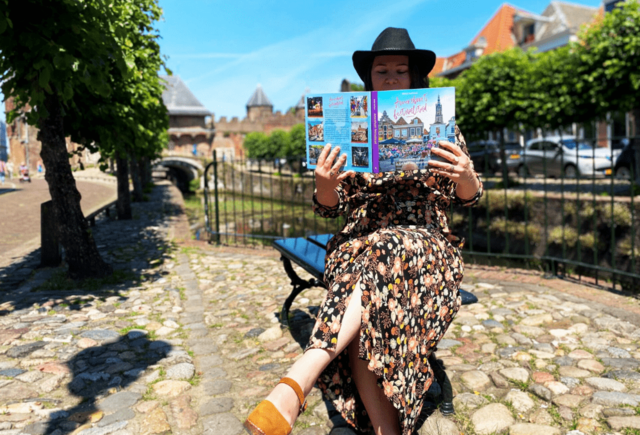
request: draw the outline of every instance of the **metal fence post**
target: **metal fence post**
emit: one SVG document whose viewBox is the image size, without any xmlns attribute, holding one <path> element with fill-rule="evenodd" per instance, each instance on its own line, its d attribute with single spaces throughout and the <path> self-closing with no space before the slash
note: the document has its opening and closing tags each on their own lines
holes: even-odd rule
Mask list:
<svg viewBox="0 0 640 435">
<path fill-rule="evenodd" d="M 213 158 L 214 180 L 214 198 L 215 220 L 215 228 L 216 234 L 215 236 L 216 244 L 220 245 L 220 234 L 219 211 L 219 204 L 218 185 L 217 162 L 217 154 L 215 148 L 213 151 Z"/>
<path fill-rule="evenodd" d="M 41 261 L 40 265 L 43 267 L 56 267 L 60 264 L 62 260 L 59 239 L 53 211 L 53 202 L 50 200 L 41 204 Z"/>
</svg>

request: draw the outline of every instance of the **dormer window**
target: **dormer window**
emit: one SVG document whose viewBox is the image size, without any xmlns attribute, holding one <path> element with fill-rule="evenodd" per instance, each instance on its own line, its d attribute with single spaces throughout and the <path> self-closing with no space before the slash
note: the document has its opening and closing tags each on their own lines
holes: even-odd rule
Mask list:
<svg viewBox="0 0 640 435">
<path fill-rule="evenodd" d="M 535 40 L 535 25 L 536 24 L 532 23 L 523 27 L 523 42 L 521 43 L 526 44 L 532 42 Z"/>
<path fill-rule="evenodd" d="M 476 42 L 465 49 L 466 57 L 464 62 L 471 62 L 483 55 L 485 49 L 487 45 L 486 39 L 483 35 Z"/>
</svg>

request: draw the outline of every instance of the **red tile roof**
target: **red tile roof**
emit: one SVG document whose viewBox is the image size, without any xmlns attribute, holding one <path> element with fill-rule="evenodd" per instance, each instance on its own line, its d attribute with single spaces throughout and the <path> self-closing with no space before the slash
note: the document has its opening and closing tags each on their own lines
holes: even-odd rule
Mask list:
<svg viewBox="0 0 640 435">
<path fill-rule="evenodd" d="M 484 27 L 471 42 L 470 45 L 476 44 L 482 36 L 486 41 L 486 47 L 483 54 L 489 54 L 504 51 L 516 45 L 512 32 L 514 17 L 517 9 L 514 6 L 504 3 Z M 436 75 L 440 72 L 457 67 L 464 63 L 466 56 L 466 52 L 462 51 L 451 56 L 444 58 L 438 58 L 436 62 L 436 66 L 430 76 Z"/>
</svg>

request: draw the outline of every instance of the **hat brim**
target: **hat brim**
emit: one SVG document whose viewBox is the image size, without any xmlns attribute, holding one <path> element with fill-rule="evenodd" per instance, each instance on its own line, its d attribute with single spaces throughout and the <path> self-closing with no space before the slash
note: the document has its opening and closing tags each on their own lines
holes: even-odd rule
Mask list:
<svg viewBox="0 0 640 435">
<path fill-rule="evenodd" d="M 414 49 L 410 50 L 399 50 L 387 49 L 376 51 L 355 51 L 352 57 L 354 67 L 362 81 L 366 83 L 366 77 L 369 71 L 369 67 L 376 56 L 389 55 L 407 55 L 418 66 L 421 76 L 426 77 L 432 70 L 436 61 L 436 56 L 434 52 L 429 50 Z"/>
</svg>

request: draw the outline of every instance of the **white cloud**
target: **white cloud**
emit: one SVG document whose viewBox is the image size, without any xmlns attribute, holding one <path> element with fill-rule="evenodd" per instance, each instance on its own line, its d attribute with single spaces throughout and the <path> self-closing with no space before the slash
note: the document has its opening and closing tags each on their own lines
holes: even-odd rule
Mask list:
<svg viewBox="0 0 640 435">
<path fill-rule="evenodd" d="M 356 20 L 333 21 L 332 26 L 316 27 L 306 33 L 258 49 L 252 52 L 243 54 L 212 53 L 188 54 L 173 57 L 180 59 L 218 59 L 225 62 L 199 74 L 183 75 L 185 81 L 202 103 L 219 116 L 236 116 L 243 117 L 246 112 L 245 105 L 257 83 L 261 83 L 266 94 L 272 101 L 276 110 L 285 110 L 296 103 L 307 86 L 313 92 L 337 92 L 341 81 L 344 77 L 358 79 L 351 65 L 352 49 L 368 49 L 375 35 L 394 20 L 394 16 L 400 19 L 424 0 L 413 0 L 396 5 L 391 10 L 381 14 L 379 8 L 373 5 Z M 189 70 L 182 61 L 181 70 Z M 338 74 L 348 70 L 348 74 Z"/>
</svg>

